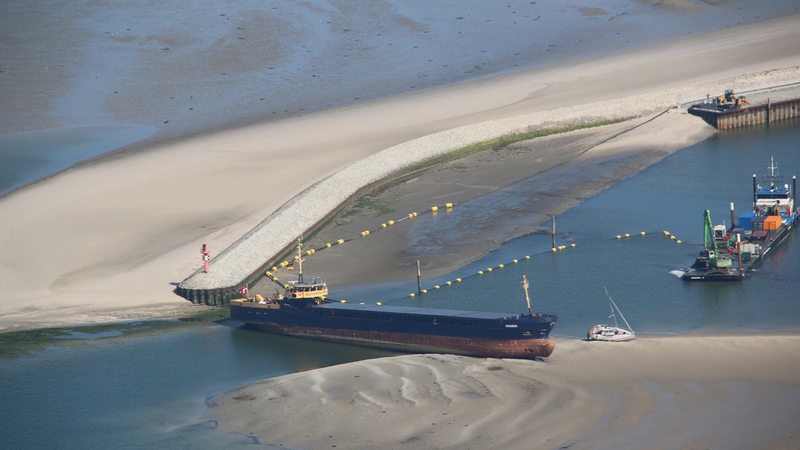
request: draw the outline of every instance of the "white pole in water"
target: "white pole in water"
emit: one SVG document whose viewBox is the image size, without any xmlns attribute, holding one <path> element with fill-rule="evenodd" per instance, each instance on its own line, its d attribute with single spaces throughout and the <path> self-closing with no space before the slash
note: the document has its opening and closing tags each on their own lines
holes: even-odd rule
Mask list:
<svg viewBox="0 0 800 450">
<path fill-rule="evenodd" d="M 417 265 L 417 275 L 418 291 L 418 295 L 421 295 L 422 291 L 421 286 L 421 276 L 420 261 L 418 260 L 416 261 Z"/>
</svg>

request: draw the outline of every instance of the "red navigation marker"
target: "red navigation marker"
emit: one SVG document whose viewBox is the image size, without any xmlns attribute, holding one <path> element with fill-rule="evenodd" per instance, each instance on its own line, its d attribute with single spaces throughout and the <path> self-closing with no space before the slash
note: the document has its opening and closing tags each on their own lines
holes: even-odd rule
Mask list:
<svg viewBox="0 0 800 450">
<path fill-rule="evenodd" d="M 207 273 L 209 272 L 210 250 L 210 248 L 207 244 L 203 243 L 201 249 L 202 259 L 204 263 L 204 272 Z"/>
</svg>

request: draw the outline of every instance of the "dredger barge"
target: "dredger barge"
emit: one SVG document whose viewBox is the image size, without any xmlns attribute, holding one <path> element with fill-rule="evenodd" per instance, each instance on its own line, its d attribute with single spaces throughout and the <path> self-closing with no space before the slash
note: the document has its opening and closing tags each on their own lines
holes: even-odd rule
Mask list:
<svg viewBox="0 0 800 450">
<path fill-rule="evenodd" d="M 731 202 L 731 225 L 729 229 L 722 225 L 713 226 L 709 210 L 704 211 L 704 247 L 700 252 L 694 263 L 682 276 L 683 281 L 735 281 L 743 279 L 765 259 L 768 255 L 788 237 L 800 215 L 800 208 L 795 207 L 796 177 L 792 176 L 792 185 L 784 184 L 777 172 L 777 167 L 771 157 L 768 173 L 759 185 L 755 173 L 753 177 L 753 210 L 735 219 L 734 206 Z"/>
</svg>

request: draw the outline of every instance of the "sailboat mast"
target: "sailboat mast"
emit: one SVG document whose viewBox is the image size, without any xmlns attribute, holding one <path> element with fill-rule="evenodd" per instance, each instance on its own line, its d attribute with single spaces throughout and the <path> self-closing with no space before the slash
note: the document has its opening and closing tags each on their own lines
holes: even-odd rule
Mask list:
<svg viewBox="0 0 800 450">
<path fill-rule="evenodd" d="M 608 317 L 611 317 L 614 321 L 614 326 L 618 328 L 618 325 L 616 317 L 616 313 L 613 302 L 610 295 L 607 290 L 604 286 L 604 290 L 608 299 L 609 299 L 609 306 L 611 311 L 611 315 Z"/>
<path fill-rule="evenodd" d="M 605 287 L 604 286 L 604 290 L 609 300 L 612 313 L 614 320 L 615 327 L 618 327 L 616 316 L 617 312 L 619 314 L 626 326 L 628 330 L 633 331 L 632 327 L 629 324 L 620 310 L 615 303 Z"/>
</svg>

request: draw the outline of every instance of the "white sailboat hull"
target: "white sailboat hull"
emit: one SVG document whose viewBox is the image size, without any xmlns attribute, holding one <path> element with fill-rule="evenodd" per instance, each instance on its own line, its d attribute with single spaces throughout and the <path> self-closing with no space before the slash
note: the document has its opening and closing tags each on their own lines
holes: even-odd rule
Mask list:
<svg viewBox="0 0 800 450">
<path fill-rule="evenodd" d="M 595 325 L 590 328 L 587 334 L 587 339 L 590 340 L 616 342 L 627 341 L 635 339 L 635 332 L 618 327 L 601 324 L 599 325 Z"/>
</svg>

